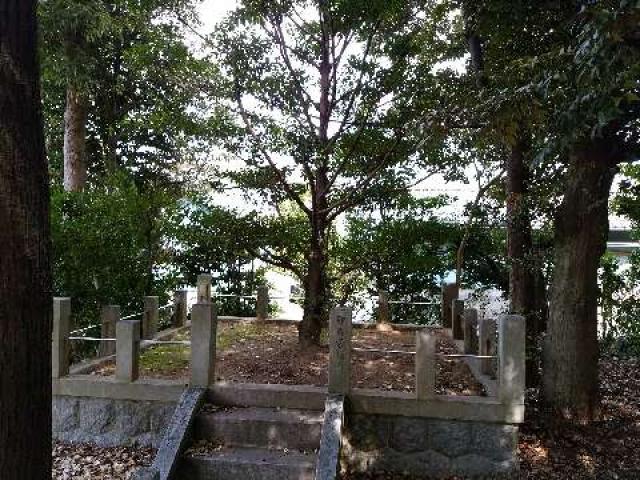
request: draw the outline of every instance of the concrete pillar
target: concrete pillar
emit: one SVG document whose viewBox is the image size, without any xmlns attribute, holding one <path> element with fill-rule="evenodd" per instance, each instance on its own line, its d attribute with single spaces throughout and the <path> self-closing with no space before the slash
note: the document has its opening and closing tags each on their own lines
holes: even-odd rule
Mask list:
<svg viewBox="0 0 640 480">
<path fill-rule="evenodd" d="M 200 274 L 197 278 L 197 303 L 207 303 L 211 302 L 212 293 L 212 276 L 209 274 Z"/>
<path fill-rule="evenodd" d="M 498 329 L 498 361 L 499 369 L 498 373 L 499 393 L 499 400 L 505 404 L 524 404 L 525 384 L 525 318 L 518 315 L 505 315 L 499 318 Z"/>
<path fill-rule="evenodd" d="M 478 334 L 477 330 L 478 324 L 478 313 L 477 309 L 464 309 L 462 317 L 463 317 L 464 354 L 478 354 L 479 349 L 478 344 Z"/>
<path fill-rule="evenodd" d="M 52 378 L 59 378 L 67 376 L 69 372 L 70 352 L 70 346 L 68 338 L 71 330 L 71 299 L 57 297 L 53 299 L 53 320 L 52 343 Z"/>
<path fill-rule="evenodd" d="M 452 335 L 454 340 L 464 340 L 463 323 L 462 317 L 464 309 L 464 301 L 456 299 L 452 301 L 451 318 L 452 316 Z"/>
<path fill-rule="evenodd" d="M 158 330 L 159 316 L 159 296 L 144 296 L 144 309 L 142 326 L 142 330 L 141 334 L 143 339 L 149 339 L 154 337 Z"/>
<path fill-rule="evenodd" d="M 187 319 L 187 290 L 177 290 L 174 294 L 174 305 L 173 326 L 176 327 L 181 327 L 186 325 Z"/>
<path fill-rule="evenodd" d="M 101 318 L 101 338 L 108 338 L 112 339 L 116 337 L 116 325 L 120 319 L 120 307 L 116 305 L 102 306 L 100 318 Z M 100 342 L 99 351 L 99 357 L 116 354 L 116 344 L 112 341 L 105 341 Z"/>
<path fill-rule="evenodd" d="M 479 321 L 479 356 L 494 356 L 497 354 L 496 341 L 496 322 L 494 319 L 486 318 Z M 480 363 L 481 365 L 481 372 L 484 374 L 495 378 L 496 374 L 495 363 L 496 365 L 495 359 L 482 359 Z"/>
<path fill-rule="evenodd" d="M 198 303 L 193 306 L 192 310 L 191 333 L 191 386 L 206 388 L 215 382 L 216 340 L 217 320 L 215 305 L 211 303 Z"/>
<path fill-rule="evenodd" d="M 416 332 L 416 350 L 415 365 L 416 387 L 416 395 L 418 400 L 424 400 L 433 399 L 436 395 L 436 357 L 437 337 L 424 328 L 423 330 Z"/>
<path fill-rule="evenodd" d="M 116 380 L 123 382 L 132 382 L 137 380 L 139 376 L 140 320 L 122 320 L 117 323 L 116 332 Z"/>
<path fill-rule="evenodd" d="M 384 290 L 380 290 L 378 294 L 378 309 L 377 324 L 390 324 L 392 320 L 390 307 L 389 300 L 388 292 Z"/>
<path fill-rule="evenodd" d="M 349 395 L 351 388 L 351 345 L 352 323 L 352 309 L 345 307 L 336 307 L 331 310 L 329 329 L 329 346 L 330 350 L 328 379 L 329 383 L 328 388 L 329 393 L 336 394 Z"/>
<path fill-rule="evenodd" d="M 452 315 L 451 308 L 453 300 L 457 299 L 459 295 L 458 287 L 456 283 L 451 283 L 442 285 L 441 306 L 441 323 L 444 328 L 452 328 Z"/>
<path fill-rule="evenodd" d="M 256 308 L 256 317 L 257 321 L 262 322 L 266 321 L 269 315 L 268 313 L 269 303 L 269 291 L 268 286 L 264 285 L 258 287 L 257 291 Z"/>
</svg>

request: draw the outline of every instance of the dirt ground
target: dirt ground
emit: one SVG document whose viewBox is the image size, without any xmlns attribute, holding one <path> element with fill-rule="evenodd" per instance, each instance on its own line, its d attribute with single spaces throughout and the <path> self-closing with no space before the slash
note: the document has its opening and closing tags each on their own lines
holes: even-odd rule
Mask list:
<svg viewBox="0 0 640 480">
<path fill-rule="evenodd" d="M 325 334 L 321 346 L 302 350 L 298 345 L 296 325 L 287 324 L 274 324 L 260 325 L 244 322 L 220 322 L 218 329 L 217 380 L 232 382 L 327 386 L 327 372 L 329 352 Z M 411 352 L 415 352 L 415 333 L 407 331 L 380 331 L 373 329 L 353 329 L 352 383 L 355 387 L 410 392 L 415 390 L 415 359 Z M 189 348 L 185 346 L 159 346 L 145 351 L 141 358 L 141 376 L 156 378 L 187 378 L 189 373 Z M 439 394 L 460 395 L 484 395 L 484 388 L 477 381 L 465 363 L 459 359 L 438 358 L 436 389 Z M 452 341 L 437 330 L 439 336 L 438 353 L 458 353 Z M 111 362 L 93 373 L 103 375 L 112 375 L 115 367 Z M 396 353 L 384 353 L 361 351 L 356 349 L 392 350 Z M 189 339 L 187 331 L 178 339 Z"/>
<path fill-rule="evenodd" d="M 52 458 L 53 462 L 52 479 L 61 480 L 127 480 L 138 466 L 151 465 L 155 453 L 154 449 L 134 448 L 136 447 L 99 448 L 88 444 L 73 445 L 60 442 L 54 442 L 52 448 Z"/>
</svg>

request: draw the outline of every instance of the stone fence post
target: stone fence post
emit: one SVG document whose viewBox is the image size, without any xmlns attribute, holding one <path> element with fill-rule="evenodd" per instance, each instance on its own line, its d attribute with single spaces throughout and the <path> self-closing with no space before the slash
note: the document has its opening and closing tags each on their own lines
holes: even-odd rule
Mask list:
<svg viewBox="0 0 640 480">
<path fill-rule="evenodd" d="M 329 346 L 330 352 L 329 356 L 328 387 L 329 394 L 334 394 L 349 395 L 351 388 L 351 345 L 352 323 L 352 309 L 345 307 L 336 307 L 331 310 L 329 328 Z"/>
<path fill-rule="evenodd" d="M 137 380 L 139 376 L 140 327 L 140 320 L 121 320 L 117 322 L 116 335 L 116 369 L 115 376 L 117 381 L 126 382 L 132 382 Z"/>
<path fill-rule="evenodd" d="M 264 285 L 260 285 L 257 290 L 256 309 L 256 318 L 258 322 L 262 322 L 266 321 L 269 315 L 268 313 L 269 303 L 269 291 L 268 286 Z"/>
<path fill-rule="evenodd" d="M 453 300 L 457 299 L 459 295 L 458 287 L 456 283 L 451 283 L 442 285 L 441 306 L 441 323 L 444 328 L 452 328 L 452 304 Z"/>
<path fill-rule="evenodd" d="M 120 319 L 120 307 L 116 305 L 110 305 L 106 306 L 103 306 L 101 310 L 101 338 L 112 339 L 116 337 L 116 326 Z M 116 344 L 112 341 L 101 341 L 99 348 L 99 357 L 116 354 Z"/>
<path fill-rule="evenodd" d="M 454 340 L 464 340 L 463 323 L 463 319 L 462 319 L 464 308 L 464 301 L 456 299 L 452 301 L 452 335 Z"/>
<path fill-rule="evenodd" d="M 195 304 L 192 309 L 191 334 L 191 379 L 190 383 L 191 387 L 200 387 L 205 388 L 214 383 L 215 383 L 216 338 L 217 320 L 215 305 L 209 302 Z"/>
<path fill-rule="evenodd" d="M 378 325 L 390 324 L 392 320 L 388 292 L 384 290 L 380 290 L 378 294 L 378 310 L 377 321 Z"/>
<path fill-rule="evenodd" d="M 182 327 L 186 325 L 187 319 L 187 290 L 181 289 L 183 290 L 177 290 L 174 294 L 174 305 L 173 326 L 176 327 Z"/>
<path fill-rule="evenodd" d="M 498 329 L 498 364 L 499 400 L 505 404 L 524 404 L 525 382 L 525 317 L 517 315 L 503 315 L 499 320 Z"/>
<path fill-rule="evenodd" d="M 494 319 L 486 318 L 479 321 L 479 356 L 493 356 L 497 355 L 496 340 L 496 322 Z M 495 359 L 481 359 L 481 372 L 494 378 L 496 377 L 495 363 Z"/>
<path fill-rule="evenodd" d="M 69 372 L 70 350 L 70 344 L 68 339 L 71 329 L 71 299 L 57 297 L 53 299 L 53 319 L 52 342 L 52 378 L 59 378 L 67 376 Z"/>
<path fill-rule="evenodd" d="M 478 334 L 477 330 L 478 324 L 478 309 L 464 309 L 463 314 L 463 326 L 464 348 L 464 354 L 478 354 L 479 349 L 478 342 Z"/>
<path fill-rule="evenodd" d="M 423 330 L 416 332 L 416 349 L 415 366 L 416 388 L 416 395 L 418 400 L 424 400 L 433 399 L 436 394 L 435 385 L 436 387 L 436 357 L 437 337 L 424 328 Z"/>
<path fill-rule="evenodd" d="M 144 309 L 141 334 L 143 339 L 150 339 L 154 337 L 158 330 L 159 314 L 159 296 L 144 296 Z"/>
<path fill-rule="evenodd" d="M 212 276 L 209 274 L 200 274 L 197 278 L 197 303 L 207 303 L 211 302 L 212 294 Z"/>
</svg>

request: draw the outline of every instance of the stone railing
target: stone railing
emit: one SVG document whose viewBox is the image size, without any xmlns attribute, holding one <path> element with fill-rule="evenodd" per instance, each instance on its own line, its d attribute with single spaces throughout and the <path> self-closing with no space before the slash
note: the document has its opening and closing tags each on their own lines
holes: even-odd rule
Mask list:
<svg viewBox="0 0 640 480">
<path fill-rule="evenodd" d="M 415 354 L 415 400 L 425 404 L 419 408 L 411 406 L 412 411 L 421 410 L 428 411 L 445 401 L 454 404 L 494 404 L 500 407 L 500 411 L 509 411 L 505 418 L 514 423 L 521 419 L 524 411 L 525 371 L 525 319 L 516 315 L 503 315 L 496 321 L 492 319 L 479 319 L 477 310 L 464 308 L 464 302 L 454 298 L 451 302 L 451 329 L 444 329 L 460 346 L 461 354 L 441 354 L 437 352 L 437 335 L 431 328 L 424 328 L 416 331 L 416 352 L 390 352 L 395 353 Z M 351 351 L 352 314 L 349 308 L 339 307 L 332 310 L 329 327 L 329 393 L 350 396 L 353 392 L 351 385 Z M 489 397 L 436 395 L 436 361 L 438 357 L 458 358 L 467 362 L 476 375 L 486 388 Z M 398 397 L 406 398 L 406 394 L 398 392 Z"/>
<path fill-rule="evenodd" d="M 518 423 L 522 420 L 524 409 L 525 326 L 523 317 L 504 315 L 497 320 L 479 318 L 477 310 L 465 309 L 463 301 L 453 298 L 450 303 L 451 320 L 445 323 L 445 334 L 457 341 L 461 353 L 449 355 L 438 354 L 436 332 L 431 328 L 416 328 L 416 352 L 386 352 L 415 355 L 415 393 L 353 389 L 351 383 L 352 345 L 353 314 L 349 307 L 336 307 L 331 312 L 329 326 L 329 343 L 328 386 L 323 392 L 346 396 L 357 411 L 476 420 L 483 416 L 495 421 Z M 115 352 L 115 377 L 100 379 L 90 375 L 92 382 L 110 382 L 109 390 L 136 398 L 146 395 L 140 390 L 147 385 L 154 396 L 163 385 L 163 381 L 139 381 L 139 360 L 141 347 L 165 344 L 189 345 L 191 350 L 189 384 L 194 387 L 209 387 L 223 395 L 231 387 L 216 382 L 216 337 L 218 316 L 211 296 L 211 276 L 200 276 L 198 280 L 198 302 L 191 309 L 191 341 L 160 340 L 155 335 L 159 310 L 157 297 L 145 297 L 145 309 L 140 319 L 120 318 L 119 308 L 114 306 L 103 309 L 102 330 L 108 335 L 97 338 L 72 336 L 70 298 L 54 299 L 53 362 L 53 378 L 59 380 L 69 376 L 69 342 L 77 340 L 98 341 L 105 352 Z M 486 387 L 488 397 L 443 395 L 436 395 L 436 360 L 440 356 L 466 361 Z M 186 294 L 184 290 L 176 294 L 174 310 L 175 325 L 186 325 L 187 311 Z M 258 322 L 265 318 L 268 293 L 265 288 L 258 290 Z M 77 392 L 81 381 L 90 379 L 76 376 L 63 383 L 59 392 Z M 321 394 L 322 387 L 314 387 L 303 394 Z M 100 385 L 94 389 L 103 396 L 107 387 Z M 173 381 L 169 387 L 175 389 L 185 381 Z M 124 389 L 127 383 L 136 388 Z"/>
</svg>

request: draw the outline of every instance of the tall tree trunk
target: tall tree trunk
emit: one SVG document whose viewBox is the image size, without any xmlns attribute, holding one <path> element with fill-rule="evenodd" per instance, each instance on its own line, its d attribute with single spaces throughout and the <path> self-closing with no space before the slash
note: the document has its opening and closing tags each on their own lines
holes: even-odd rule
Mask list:
<svg viewBox="0 0 640 480">
<path fill-rule="evenodd" d="M 0 433 L 0 479 L 5 480 L 51 480 L 51 283 L 49 257 L 48 175 L 44 147 L 37 54 L 36 0 L 0 0 L 0 121 L 0 238 L 0 299 Z"/>
<path fill-rule="evenodd" d="M 535 312 L 534 277 L 534 267 L 532 255 L 532 242 L 531 219 L 527 195 L 527 187 L 530 175 L 526 157 L 528 150 L 528 143 L 521 134 L 516 143 L 512 146 L 507 163 L 507 254 L 509 262 L 509 287 L 510 309 L 511 313 L 523 315 L 526 319 L 526 347 L 527 351 L 526 372 L 527 386 L 535 386 L 539 384 L 539 367 L 538 340 L 541 333 L 537 316 Z"/>
<path fill-rule="evenodd" d="M 326 271 L 326 254 L 323 248 L 319 245 L 315 245 L 311 250 L 308 257 L 307 275 L 305 282 L 305 294 L 303 319 L 299 326 L 299 343 L 304 347 L 319 344 L 322 327 L 326 322 L 328 313 L 328 285 Z"/>
<path fill-rule="evenodd" d="M 549 325 L 545 342 L 543 387 L 545 404 L 556 417 L 582 422 L 587 422 L 599 417 L 598 363 L 599 351 L 597 336 L 597 302 L 598 296 L 597 273 L 601 256 L 605 253 L 608 230 L 608 202 L 611 184 L 616 173 L 620 152 L 617 141 L 613 136 L 587 142 L 574 150 L 571 156 L 564 197 L 557 214 L 555 225 L 555 258 L 551 294 Z"/>
<path fill-rule="evenodd" d="M 86 185 L 87 177 L 86 142 L 86 129 L 88 110 L 88 104 L 86 96 L 83 92 L 70 83 L 67 88 L 66 103 L 64 118 L 64 187 L 66 191 L 82 191 Z"/>
<path fill-rule="evenodd" d="M 328 169 L 330 153 L 328 131 L 331 114 L 330 98 L 332 66 L 330 60 L 330 48 L 331 42 L 329 28 L 331 17 L 327 0 L 322 0 L 319 4 L 321 20 L 320 65 L 319 63 L 320 85 L 318 139 L 320 150 L 314 181 L 310 184 L 312 201 L 310 218 L 311 238 L 307 262 L 307 270 L 305 284 L 305 301 L 303 319 L 299 326 L 299 342 L 301 346 L 319 345 L 322 327 L 328 319 L 329 299 L 329 287 L 326 269 L 328 258 L 328 249 L 327 238 L 330 225 L 328 218 L 328 203 L 327 198 L 329 191 Z"/>
</svg>

